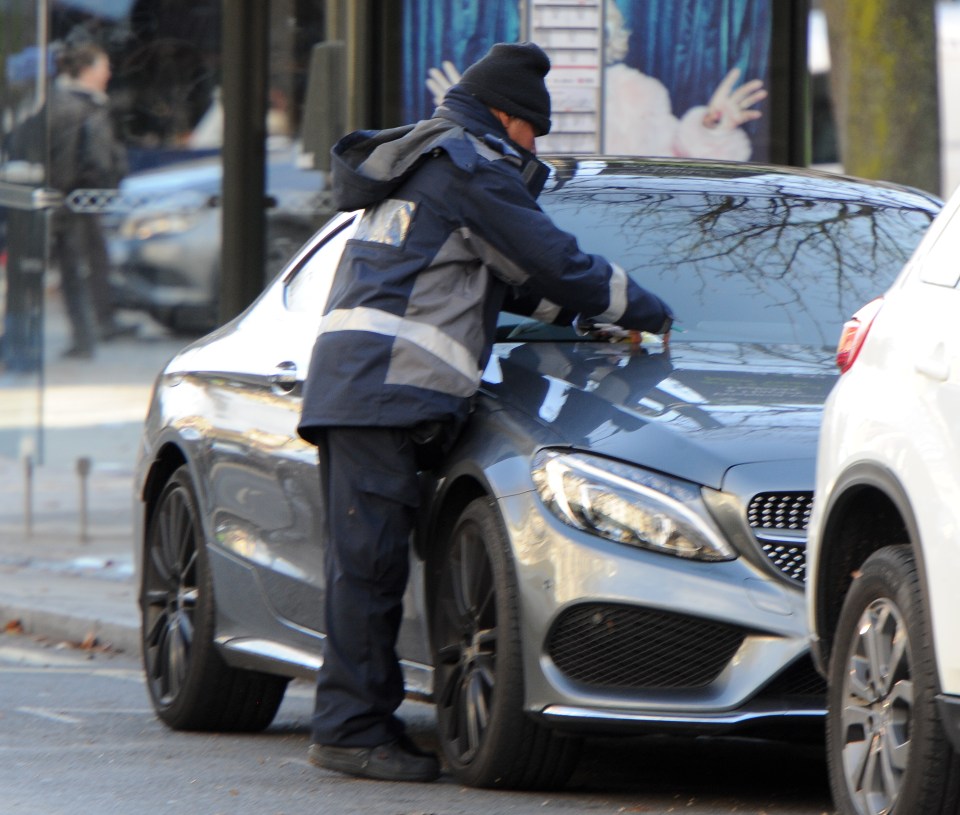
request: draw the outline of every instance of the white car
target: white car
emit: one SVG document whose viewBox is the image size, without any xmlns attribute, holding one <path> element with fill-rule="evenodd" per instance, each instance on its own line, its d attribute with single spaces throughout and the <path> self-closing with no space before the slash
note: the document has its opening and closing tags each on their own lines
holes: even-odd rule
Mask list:
<svg viewBox="0 0 960 815">
<path fill-rule="evenodd" d="M 912 257 L 885 296 L 863 307 L 844 327 L 837 358 L 842 374 L 827 400 L 819 442 L 815 494 L 808 545 L 808 606 L 815 663 L 828 680 L 827 753 L 832 792 L 839 812 L 860 815 L 936 815 L 960 810 L 960 437 L 960 191 L 935 220 Z"/>
</svg>

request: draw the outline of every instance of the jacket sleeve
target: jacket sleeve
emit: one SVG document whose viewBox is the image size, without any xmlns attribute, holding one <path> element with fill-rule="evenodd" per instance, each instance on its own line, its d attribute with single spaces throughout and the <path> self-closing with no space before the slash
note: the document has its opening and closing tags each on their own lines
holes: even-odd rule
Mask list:
<svg viewBox="0 0 960 815">
<path fill-rule="evenodd" d="M 459 201 L 472 248 L 493 273 L 509 284 L 599 322 L 613 323 L 625 328 L 660 333 L 673 317 L 668 305 L 632 280 L 622 268 L 600 256 L 584 253 L 573 236 L 557 227 L 541 209 L 524 186 L 518 172 L 501 161 L 484 163 L 470 180 L 469 187 Z"/>
<path fill-rule="evenodd" d="M 544 323 L 559 325 L 571 325 L 578 314 L 576 310 L 564 308 L 544 298 L 534 291 L 528 289 L 516 287 L 508 287 L 501 310 L 518 315 L 532 317 Z"/>
</svg>

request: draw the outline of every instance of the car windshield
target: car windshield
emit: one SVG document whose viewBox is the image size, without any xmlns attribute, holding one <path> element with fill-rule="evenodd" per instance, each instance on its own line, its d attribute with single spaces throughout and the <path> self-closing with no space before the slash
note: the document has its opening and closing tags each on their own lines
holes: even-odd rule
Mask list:
<svg viewBox="0 0 960 815">
<path fill-rule="evenodd" d="M 650 190 L 632 186 L 628 178 L 602 183 L 575 183 L 543 196 L 540 203 L 559 225 L 577 236 L 584 251 L 601 254 L 624 267 L 635 281 L 662 297 L 676 313 L 675 341 L 723 341 L 834 346 L 844 321 L 859 307 L 884 292 L 909 257 L 932 219 L 934 206 L 914 209 L 893 195 L 874 194 L 871 200 L 787 195 L 772 185 L 757 184 L 757 191 Z M 570 339 L 576 335 L 510 315 L 502 315 L 499 337 L 534 339 Z"/>
</svg>

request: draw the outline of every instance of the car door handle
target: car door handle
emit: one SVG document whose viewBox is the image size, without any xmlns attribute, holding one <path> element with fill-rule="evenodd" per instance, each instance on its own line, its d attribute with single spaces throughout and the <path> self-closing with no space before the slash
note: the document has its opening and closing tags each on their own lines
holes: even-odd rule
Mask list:
<svg viewBox="0 0 960 815">
<path fill-rule="evenodd" d="M 297 366 L 295 362 L 291 361 L 282 361 L 276 366 L 276 370 L 269 378 L 272 390 L 277 393 L 290 393 L 295 387 L 297 383 Z"/>
<path fill-rule="evenodd" d="M 936 381 L 946 381 L 949 376 L 949 366 L 943 344 L 938 344 L 932 353 L 924 358 L 917 360 L 915 367 L 917 371 L 927 377 Z"/>
</svg>

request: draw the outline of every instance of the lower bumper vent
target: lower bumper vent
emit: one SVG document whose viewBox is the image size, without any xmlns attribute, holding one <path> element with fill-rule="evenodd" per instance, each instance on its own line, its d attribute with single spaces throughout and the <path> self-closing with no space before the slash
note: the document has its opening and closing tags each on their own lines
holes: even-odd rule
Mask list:
<svg viewBox="0 0 960 815">
<path fill-rule="evenodd" d="M 779 674 L 763 689 L 759 695 L 764 698 L 801 697 L 810 697 L 825 700 L 827 690 L 826 682 L 821 675 L 817 672 L 809 655 L 805 655 L 799 659 Z"/>
<path fill-rule="evenodd" d="M 614 604 L 584 604 L 571 608 L 562 614 L 548 637 L 548 653 L 560 670 L 572 679 L 592 686 L 639 689 L 667 689 L 701 688 L 713 682 L 740 647 L 746 635 L 744 630 L 721 623 L 672 613 Z"/>
</svg>

